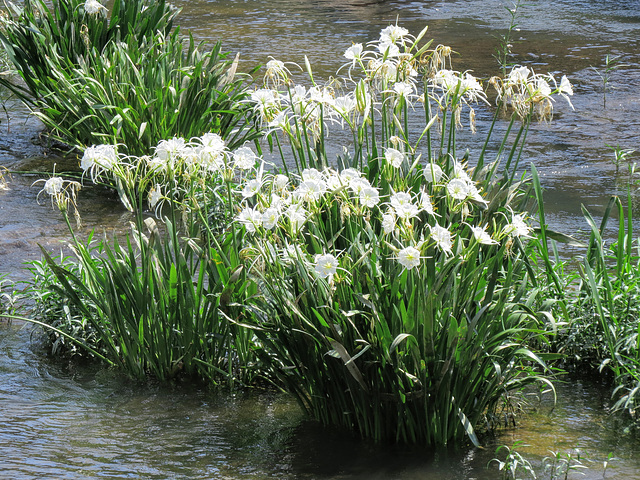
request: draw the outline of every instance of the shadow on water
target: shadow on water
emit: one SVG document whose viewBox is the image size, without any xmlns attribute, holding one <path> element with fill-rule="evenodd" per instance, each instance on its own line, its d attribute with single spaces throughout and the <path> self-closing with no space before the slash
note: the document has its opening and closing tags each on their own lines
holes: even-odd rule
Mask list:
<svg viewBox="0 0 640 480">
<path fill-rule="evenodd" d="M 627 479 L 640 478 L 639 443 L 606 414 L 609 389 L 578 381 L 558 385 L 559 403 L 554 408 L 548 395 L 517 426 L 488 441 L 485 449 L 440 452 L 372 445 L 303 420 L 297 406 L 288 397 L 270 394 L 254 396 L 215 396 L 205 391 L 183 387 L 171 389 L 129 383 L 110 372 L 51 364 L 31 343 L 29 330 L 0 324 L 0 478 L 76 478 L 357 479 L 497 479 L 496 467 L 486 468 L 498 445 L 524 440 L 523 454 L 538 466 L 551 451 L 569 452 L 577 447 L 586 455 L 586 479 L 602 478 L 602 463 L 611 451 L 616 457 L 606 478 Z M 612 194 L 624 194 L 629 183 L 624 167 L 617 175 L 608 144 L 640 150 L 640 1 L 599 0 L 541 0 L 523 7 L 513 44 L 514 60 L 540 71 L 569 76 L 575 88 L 573 107 L 556 102 L 554 123 L 532 125 L 525 163 L 534 162 L 545 187 L 548 221 L 554 229 L 572 233 L 588 230 L 580 209 L 584 203 L 597 218 Z M 506 31 L 509 19 L 502 0 L 412 1 L 408 0 L 179 0 L 181 28 L 206 41 L 222 40 L 225 51 L 240 52 L 243 66 L 247 68 L 273 57 L 302 64 L 307 54 L 318 78 L 328 78 L 343 63 L 342 54 L 349 45 L 377 38 L 380 29 L 397 20 L 414 34 L 429 24 L 428 36 L 460 53 L 453 66 L 486 78 L 499 72 L 494 57 L 498 36 Z M 0 271 L 19 281 L 25 278 L 21 263 L 40 258 L 38 243 L 55 252 L 65 248 L 69 236 L 59 214 L 48 203 L 36 204 L 38 188 L 30 185 L 58 164 L 57 171 L 77 169 L 77 159 L 48 158 L 38 135 L 41 126 L 18 104 L 8 103 L 9 118 L 0 122 L 0 164 L 10 169 L 40 173 L 14 174 L 7 190 L 0 190 Z M 107 232 L 126 230 L 130 218 L 114 197 L 88 187 L 80 193 L 80 208 L 86 231 L 94 227 Z M 606 54 L 619 55 L 626 67 L 612 71 L 605 109 L 603 105 L 604 84 L 592 67 L 602 70 Z M 472 159 L 492 115 L 479 111 L 478 138 L 462 130 L 461 143 L 469 146 Z"/>
</svg>

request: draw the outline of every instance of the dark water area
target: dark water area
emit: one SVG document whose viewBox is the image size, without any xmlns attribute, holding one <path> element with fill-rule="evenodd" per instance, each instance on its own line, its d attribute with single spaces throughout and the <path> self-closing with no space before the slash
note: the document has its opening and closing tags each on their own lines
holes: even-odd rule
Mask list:
<svg viewBox="0 0 640 480">
<path fill-rule="evenodd" d="M 498 445 L 524 441 L 520 452 L 540 470 L 543 459 L 556 453 L 575 455 L 579 448 L 585 476 L 572 472 L 568 478 L 602 479 L 603 463 L 611 452 L 615 458 L 605 473 L 608 479 L 640 479 L 640 441 L 625 431 L 625 425 L 607 414 L 610 387 L 587 381 L 557 382 L 558 402 L 554 407 L 550 393 L 531 400 L 516 428 L 510 428 L 485 441 L 485 449 L 469 448 L 448 453 L 369 444 L 304 420 L 297 406 L 287 396 L 271 394 L 223 396 L 183 385 L 172 388 L 134 384 L 109 372 L 50 361 L 39 348 L 27 327 L 0 325 L 0 479 L 62 478 L 71 479 L 97 478 L 328 479 L 499 479 L 495 462 L 487 469 Z M 598 218 L 612 194 L 625 195 L 630 182 L 635 196 L 635 179 L 628 179 L 626 165 L 617 174 L 610 145 L 640 151 L 640 1 L 612 1 L 534 0 L 521 8 L 513 41 L 513 62 L 531 66 L 536 71 L 568 76 L 574 86 L 573 109 L 558 100 L 552 123 L 532 125 L 524 164 L 535 163 L 544 186 L 548 221 L 555 230 L 578 235 L 588 229 L 580 211 L 582 203 Z M 273 0 L 180 0 L 177 24 L 203 42 L 222 41 L 224 50 L 240 53 L 242 70 L 267 62 L 270 57 L 303 65 L 307 54 L 319 82 L 327 79 L 344 63 L 343 52 L 352 44 L 377 39 L 380 29 L 396 21 L 414 33 L 429 25 L 427 37 L 450 46 L 461 55 L 454 59 L 454 69 L 468 70 L 485 79 L 500 72 L 494 57 L 498 35 L 505 34 L 510 18 L 504 7 L 512 4 L 497 0 L 412 1 L 362 0 Z M 18 281 L 28 278 L 22 262 L 40 259 L 39 244 L 53 253 L 66 250 L 69 236 L 60 214 L 45 200 L 37 202 L 38 187 L 31 184 L 50 171 L 77 170 L 78 159 L 57 157 L 49 152 L 38 123 L 19 103 L 5 102 L 7 115 L 0 118 L 0 165 L 15 172 L 0 194 L 0 273 Z M 99 232 L 125 231 L 131 219 L 115 198 L 89 186 L 80 192 L 79 205 L 84 225 L 81 235 L 94 228 Z M 475 154 L 491 119 L 491 110 L 478 109 L 478 135 L 461 130 L 459 142 Z M 605 55 L 618 56 L 624 66 L 611 72 L 604 106 L 604 84 L 594 68 L 603 73 Z M 629 158 L 638 162 L 638 152 Z"/>
<path fill-rule="evenodd" d="M 637 440 L 623 432 L 623 426 L 607 415 L 608 389 L 587 382 L 575 381 L 557 384 L 559 402 L 554 405 L 551 393 L 531 395 L 518 426 L 499 431 L 497 436 L 485 439 L 485 449 L 465 448 L 448 451 L 434 451 L 390 445 L 374 445 L 341 432 L 324 429 L 304 418 L 290 397 L 274 393 L 223 395 L 188 386 L 163 387 L 133 383 L 109 371 L 63 364 L 47 359 L 27 327 L 5 326 L 0 329 L 0 434 L 0 479 L 79 479 L 94 478 L 195 479 L 248 479 L 321 480 L 356 479 L 487 480 L 499 478 L 495 456 L 495 446 L 523 440 L 527 445 L 518 451 L 541 472 L 543 459 L 557 452 L 575 455 L 579 448 L 586 480 L 602 478 L 604 461 L 613 453 L 606 475 L 610 479 L 640 479 L 640 460 Z"/>
</svg>

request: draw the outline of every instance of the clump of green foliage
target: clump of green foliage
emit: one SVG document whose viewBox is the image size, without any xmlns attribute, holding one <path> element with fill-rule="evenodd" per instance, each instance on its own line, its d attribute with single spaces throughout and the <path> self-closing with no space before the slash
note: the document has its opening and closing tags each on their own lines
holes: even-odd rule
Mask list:
<svg viewBox="0 0 640 480">
<path fill-rule="evenodd" d="M 237 63 L 228 59 L 219 42 L 208 52 L 205 45 L 182 39 L 177 28 L 172 31 L 176 10 L 164 1 L 116 0 L 110 13 L 99 4 L 74 0 L 55 0 L 51 6 L 43 0 L 27 0 L 22 8 L 11 4 L 0 31 L 0 40 L 22 83 L 0 76 L 0 82 L 30 106 L 48 128 L 50 136 L 66 144 L 83 149 L 93 144 L 119 144 L 131 154 L 143 155 L 161 139 L 176 136 L 192 137 L 208 131 L 219 133 L 233 144 L 240 145 L 254 136 L 243 100 L 248 76 L 236 73 Z"/>
<path fill-rule="evenodd" d="M 612 374 L 614 385 L 614 399 L 613 410 L 628 412 L 634 420 L 638 419 L 637 409 L 640 403 L 640 352 L 638 332 L 638 319 L 640 315 L 640 246 L 638 239 L 634 241 L 632 199 L 629 193 L 626 211 L 619 197 L 612 197 L 598 226 L 589 212 L 583 207 L 584 214 L 591 229 L 591 234 L 587 252 L 579 266 L 575 289 L 569 289 L 564 301 L 567 327 L 560 332 L 563 352 L 571 359 L 600 371 Z M 605 240 L 605 228 L 617 216 L 617 238 L 609 245 Z"/>
<path fill-rule="evenodd" d="M 527 446 L 521 441 L 515 441 L 511 447 L 504 445 L 498 446 L 496 450 L 497 457 L 491 460 L 490 465 L 495 463 L 500 473 L 501 480 L 522 480 L 526 479 L 537 480 L 568 480 L 573 473 L 585 474 L 590 468 L 586 463 L 591 461 L 584 456 L 578 448 L 567 451 L 549 451 L 549 456 L 544 457 L 538 469 L 530 459 L 522 454 L 520 450 Z M 603 463 L 602 479 L 606 478 L 607 469 L 614 458 L 611 452 Z"/>
<path fill-rule="evenodd" d="M 127 183 L 122 185 L 121 194 L 130 198 L 126 205 L 138 207 L 131 233 L 123 239 L 95 240 L 92 233 L 86 241 L 78 239 L 69 221 L 68 211 L 75 211 L 76 182 L 53 177 L 45 182 L 43 191 L 51 194 L 53 202 L 63 213 L 73 239 L 74 258 L 54 259 L 42 248 L 44 261 L 31 263 L 33 278 L 31 294 L 35 302 L 36 323 L 47 325 L 55 351 L 77 353 L 79 348 L 138 379 L 151 376 L 162 381 L 178 378 L 205 379 L 214 384 L 224 383 L 229 386 L 251 383 L 255 375 L 252 332 L 240 326 L 246 313 L 242 307 L 244 299 L 256 290 L 233 252 L 232 234 L 223 227 L 213 243 L 207 231 L 203 231 L 200 222 L 171 209 L 160 226 L 141 209 L 146 187 L 136 188 Z M 165 194 L 184 202 L 185 193 L 199 194 L 194 191 Z M 207 206 L 196 213 L 208 219 Z M 186 177 L 176 176 L 176 185 Z M 136 178 L 137 182 L 144 182 L 145 178 Z M 194 182 L 194 189 L 202 183 Z"/>
<path fill-rule="evenodd" d="M 10 316 L 14 315 L 19 307 L 18 302 L 20 294 L 15 291 L 15 285 L 6 278 L 6 275 L 0 275 L 0 320 L 4 317 L 10 319 Z"/>
<path fill-rule="evenodd" d="M 103 358 L 138 377 L 149 373 L 165 380 L 175 370 L 208 365 L 216 373 L 246 369 L 258 357 L 262 375 L 292 393 L 308 414 L 327 425 L 346 427 L 370 439 L 439 446 L 479 440 L 476 427 L 489 424 L 492 413 L 510 402 L 512 394 L 535 382 L 549 382 L 541 372 L 549 372 L 541 349 L 547 335 L 533 251 L 538 248 L 525 212 L 539 189 L 519 167 L 529 126 L 534 118 L 549 118 L 554 94 L 571 94 L 566 77 L 558 85 L 551 75 L 535 74 L 525 67 L 514 68 L 505 78 L 494 79 L 500 102 L 493 121 L 511 114 L 506 133 L 495 141 L 493 123 L 473 168 L 456 138 L 465 112 L 473 129 L 476 104 L 488 102 L 481 83 L 467 72 L 449 71 L 451 48 L 421 43 L 425 30 L 415 37 L 400 26 L 383 29 L 380 41 L 350 46 L 342 77 L 325 86 L 317 84 L 308 61 L 309 86 L 295 84 L 284 62 L 268 62 L 264 88 L 252 92 L 248 104 L 266 130 L 264 142 L 282 155 L 282 170 L 271 171 L 247 145 L 236 149 L 211 132 L 193 139 L 173 138 L 162 140 L 142 158 L 121 154 L 112 145 L 87 148 L 81 163 L 91 178 L 113 177 L 124 204 L 135 214 L 136 227 L 127 242 L 103 245 L 99 255 L 74 238 L 79 274 L 46 258 L 58 281 L 55 290 L 78 308 L 103 340 Z M 71 182 L 53 176 L 43 187 L 69 220 Z M 332 166 L 329 128 L 339 124 L 354 140 Z M 168 236 L 162 236 L 144 220 L 147 203 L 162 220 Z M 227 341 L 213 353 L 193 348 L 207 341 Z"/>
</svg>

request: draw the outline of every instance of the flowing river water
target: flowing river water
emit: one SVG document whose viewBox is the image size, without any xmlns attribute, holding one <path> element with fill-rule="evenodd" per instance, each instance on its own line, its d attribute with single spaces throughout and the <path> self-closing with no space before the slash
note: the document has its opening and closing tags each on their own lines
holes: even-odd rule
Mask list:
<svg viewBox="0 0 640 480">
<path fill-rule="evenodd" d="M 603 462 L 611 452 L 614 456 L 605 478 L 627 479 L 640 478 L 640 443 L 607 413 L 608 389 L 589 382 L 558 383 L 558 403 L 554 409 L 549 393 L 530 401 L 536 411 L 522 418 L 519 425 L 490 440 L 486 448 L 437 453 L 389 446 L 376 446 L 323 429 L 303 419 L 295 404 L 285 395 L 217 396 L 203 390 L 131 384 L 111 373 L 61 365 L 43 355 L 27 328 L 0 324 L 0 478 L 15 479 L 41 478 L 400 479 L 498 479 L 496 463 L 487 468 L 497 445 L 523 440 L 522 454 L 538 466 L 551 451 L 574 455 L 580 449 L 587 479 L 603 478 Z M 557 101 L 553 123 L 533 125 L 524 162 L 534 162 L 542 178 L 549 224 L 555 229 L 574 234 L 587 229 L 581 213 L 581 203 L 598 217 L 612 194 L 625 194 L 629 181 L 624 165 L 617 174 L 610 146 L 640 150 L 640 1 L 603 0 L 538 0 L 522 7 L 513 39 L 514 62 L 532 66 L 536 71 L 567 75 L 574 85 L 573 106 Z M 396 21 L 415 34 L 428 24 L 428 37 L 459 52 L 453 67 L 486 78 L 499 72 L 493 54 L 511 19 L 501 0 L 271 0 L 180 0 L 177 24 L 203 42 L 223 41 L 224 50 L 241 54 L 243 69 L 273 58 L 303 64 L 307 54 L 317 79 L 327 79 L 343 63 L 342 52 L 353 43 L 377 39 L 380 29 Z M 0 167 L 33 174 L 13 174 L 7 187 L 0 191 L 0 273 L 18 282 L 27 278 L 22 263 L 40 258 L 38 244 L 53 251 L 64 248 L 69 236 L 59 214 L 47 202 L 36 203 L 38 188 L 30 185 L 56 163 L 58 171 L 69 168 L 69 160 L 49 157 L 38 136 L 40 128 L 23 107 L 9 100 L 5 105 L 7 114 L 0 124 Z M 81 191 L 80 208 L 86 229 L 124 229 L 130 219 L 116 199 L 91 189 Z M 611 71 L 605 105 L 602 75 L 606 55 L 619 56 L 622 67 Z M 468 142 L 472 159 L 477 140 L 462 131 L 461 144 Z M 478 137 L 482 137 L 488 114 L 479 113 Z"/>
</svg>

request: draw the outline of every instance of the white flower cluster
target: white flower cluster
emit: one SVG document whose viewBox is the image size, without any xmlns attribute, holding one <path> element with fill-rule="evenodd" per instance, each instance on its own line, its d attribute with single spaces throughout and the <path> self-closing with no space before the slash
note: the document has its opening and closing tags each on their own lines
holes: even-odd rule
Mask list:
<svg viewBox="0 0 640 480">
<path fill-rule="evenodd" d="M 443 69 L 436 72 L 434 76 L 430 81 L 432 85 L 440 90 L 447 96 L 456 96 L 465 100 L 465 102 L 476 102 L 480 100 L 487 103 L 486 95 L 479 81 L 472 75 L 468 72 L 462 73 L 447 69 Z"/>
<path fill-rule="evenodd" d="M 161 175 L 166 175 L 178 171 L 185 171 L 206 176 L 212 174 L 224 173 L 228 170 L 248 170 L 254 168 L 259 159 L 250 147 L 241 147 L 233 152 L 229 151 L 220 135 L 213 133 L 207 133 L 199 137 L 194 138 L 189 142 L 180 137 L 160 141 L 154 151 L 154 156 L 143 157 L 150 172 Z M 81 167 L 85 173 L 90 175 L 93 180 L 99 179 L 106 174 L 117 175 L 118 168 L 133 168 L 140 159 L 125 157 L 119 154 L 116 146 L 110 145 L 95 145 L 86 149 L 81 160 Z"/>
<path fill-rule="evenodd" d="M 300 84 L 283 93 L 266 88 L 259 89 L 251 93 L 250 99 L 259 115 L 263 125 L 271 129 L 281 130 L 288 134 L 292 134 L 293 128 L 304 127 L 313 139 L 318 139 L 321 133 L 321 119 L 341 123 L 351 118 L 358 107 L 354 94 L 336 96 L 330 88 L 312 87 L 308 89 Z"/>
<path fill-rule="evenodd" d="M 487 204 L 463 164 L 453 160 L 448 177 L 439 165 L 432 163 L 425 165 L 422 171 L 425 182 L 417 194 L 411 189 L 392 192 L 386 196 L 357 169 L 348 168 L 339 172 L 331 168 L 321 171 L 311 168 L 304 170 L 300 177 L 291 177 L 281 174 L 266 174 L 256 171 L 255 178 L 248 178 L 238 187 L 244 202 L 236 219 L 249 233 L 267 239 L 273 234 L 286 237 L 280 257 L 291 259 L 290 243 L 299 244 L 295 255 L 311 266 L 320 278 L 333 278 L 339 265 L 338 257 L 326 252 L 312 259 L 306 257 L 302 231 L 307 222 L 320 222 L 327 209 L 337 208 L 342 216 L 350 216 L 369 228 L 376 218 L 380 223 L 379 240 L 393 246 L 395 258 L 405 269 L 419 267 L 424 249 L 432 245 L 447 255 L 452 255 L 456 236 L 451 226 L 439 224 L 439 215 L 435 212 L 433 194 L 439 200 L 446 199 L 449 210 L 480 208 Z M 496 245 L 505 237 L 527 236 L 531 229 L 520 215 L 512 214 L 512 221 L 492 235 L 487 232 L 487 226 L 470 226 L 469 239 L 463 241 L 469 244 Z M 283 245 L 283 240 L 269 242 L 270 248 L 278 250 L 273 245 Z"/>
<path fill-rule="evenodd" d="M 573 89 L 567 77 L 563 76 L 558 84 L 552 74 L 537 74 L 527 66 L 514 66 L 505 80 L 495 77 L 490 80 L 498 92 L 498 101 L 504 102 L 505 108 L 510 106 L 520 118 L 524 119 L 533 113 L 542 120 L 547 120 L 551 118 L 553 111 L 552 94 L 560 94 L 573 107 L 569 98 L 573 93 Z"/>
<path fill-rule="evenodd" d="M 106 15 L 107 11 L 106 7 L 97 0 L 86 0 L 84 7 L 85 13 L 89 15 L 96 15 L 102 14 Z"/>
<path fill-rule="evenodd" d="M 416 39 L 404 28 L 392 25 L 382 30 L 379 39 L 366 45 L 355 44 L 346 50 L 344 56 L 350 61 L 348 78 L 339 78 L 329 86 L 323 87 L 315 85 L 309 88 L 299 85 L 294 85 L 288 69 L 283 62 L 273 59 L 268 62 L 264 79 L 265 87 L 252 92 L 249 100 L 261 119 L 263 125 L 271 129 L 281 130 L 288 135 L 301 133 L 301 128 L 314 139 L 318 139 L 325 122 L 347 123 L 353 128 L 357 119 L 366 120 L 374 109 L 386 98 L 394 97 L 396 103 L 402 100 L 410 104 L 420 97 L 417 93 L 418 56 Z M 362 78 L 358 81 L 352 77 L 356 68 L 360 70 Z M 354 85 L 353 90 L 340 93 L 344 85 Z"/>
<path fill-rule="evenodd" d="M 116 147 L 112 145 L 95 145 L 86 149 L 81 160 L 80 166 L 85 174 L 88 173 L 94 181 L 100 178 L 103 174 L 111 172 L 116 165 L 121 161 Z"/>
<path fill-rule="evenodd" d="M 155 154 L 147 160 L 150 170 L 156 172 L 171 172 L 183 168 L 192 173 L 200 173 L 205 175 L 221 172 L 228 168 L 250 168 L 254 166 L 257 156 L 244 154 L 240 149 L 238 153 L 239 161 L 235 162 L 220 135 L 213 133 L 207 133 L 199 137 L 193 138 L 189 143 L 179 136 L 168 140 L 161 140 L 155 148 Z"/>
<path fill-rule="evenodd" d="M 160 141 L 151 156 L 136 157 L 119 154 L 116 145 L 95 145 L 86 149 L 80 163 L 85 175 L 89 175 L 93 181 L 107 180 L 117 185 L 121 201 L 129 210 L 133 209 L 133 198 L 127 198 L 138 191 L 146 191 L 150 208 L 158 211 L 164 200 L 188 194 L 189 185 L 193 180 L 197 183 L 212 179 L 231 181 L 243 177 L 245 172 L 252 171 L 260 160 L 250 147 L 241 147 L 231 152 L 219 134 L 207 133 L 188 142 L 184 138 L 176 137 Z M 248 185 L 247 192 L 252 187 Z"/>
<path fill-rule="evenodd" d="M 328 200 L 328 195 L 332 195 L 359 210 L 375 207 L 380 201 L 379 189 L 375 188 L 356 169 L 345 169 L 341 173 L 329 168 L 322 172 L 312 168 L 303 170 L 300 178 L 291 179 L 283 174 L 273 175 L 269 174 L 261 178 L 259 171 L 255 178 L 247 179 L 241 187 L 240 192 L 246 204 L 237 218 L 249 232 L 256 232 L 259 227 L 268 230 L 274 229 L 282 219 L 286 221 L 285 230 L 294 234 L 298 234 L 307 220 L 311 210 L 317 211 L 323 201 Z"/>
</svg>

